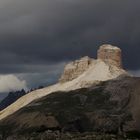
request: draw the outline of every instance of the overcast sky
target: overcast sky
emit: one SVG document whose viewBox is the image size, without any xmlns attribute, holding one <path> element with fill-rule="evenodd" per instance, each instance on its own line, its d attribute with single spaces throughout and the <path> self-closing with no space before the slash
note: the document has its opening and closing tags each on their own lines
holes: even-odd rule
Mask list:
<svg viewBox="0 0 140 140">
<path fill-rule="evenodd" d="M 123 50 L 123 59 L 124 67 L 136 75 L 140 75 L 140 38 L 140 0 L 0 0 L 0 75 L 0 86 L 5 86 L 5 88 L 0 88 L 0 92 L 12 90 L 4 79 L 9 79 L 7 80 L 16 84 L 11 88 L 15 89 L 19 87 L 27 88 L 36 87 L 40 85 L 45 85 L 56 82 L 56 81 L 61 73 L 66 62 L 76 59 L 82 56 L 88 55 L 96 58 L 96 51 L 99 46 L 106 43 L 118 46 Z M 15 81 L 19 80 L 18 87 Z"/>
</svg>

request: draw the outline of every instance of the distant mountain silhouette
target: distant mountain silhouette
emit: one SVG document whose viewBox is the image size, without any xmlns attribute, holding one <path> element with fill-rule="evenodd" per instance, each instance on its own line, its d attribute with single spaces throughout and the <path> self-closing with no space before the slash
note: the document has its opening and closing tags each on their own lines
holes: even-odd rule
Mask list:
<svg viewBox="0 0 140 140">
<path fill-rule="evenodd" d="M 7 97 L 4 98 L 0 103 L 0 110 L 2 110 L 14 102 L 21 97 L 26 94 L 25 90 L 23 88 L 22 90 L 13 92 L 9 92 L 9 95 L 8 93 Z"/>
<path fill-rule="evenodd" d="M 9 93 L 0 103 L 0 110 L 3 110 L 4 109 L 13 103 L 18 99 L 26 94 L 27 94 L 32 91 L 43 88 L 43 86 L 38 86 L 40 87 L 36 88 L 30 90 L 26 92 L 24 89 L 17 91 L 9 92 Z"/>
</svg>

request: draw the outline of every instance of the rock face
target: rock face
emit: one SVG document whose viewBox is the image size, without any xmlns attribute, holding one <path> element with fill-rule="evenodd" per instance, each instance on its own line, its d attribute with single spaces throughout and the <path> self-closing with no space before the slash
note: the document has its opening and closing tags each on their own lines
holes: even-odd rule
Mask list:
<svg viewBox="0 0 140 140">
<path fill-rule="evenodd" d="M 79 60 L 77 60 L 66 65 L 64 69 L 64 72 L 59 81 L 59 82 L 63 83 L 69 81 L 70 81 L 76 78 L 89 68 L 89 67 L 94 61 L 94 59 L 92 59 L 87 56 L 85 57 L 84 57 Z"/>
<path fill-rule="evenodd" d="M 98 59 L 100 59 L 107 63 L 111 65 L 114 65 L 118 67 L 122 68 L 122 60 L 121 49 L 115 46 L 109 45 L 102 45 L 98 51 Z"/>
<path fill-rule="evenodd" d="M 74 61 L 70 63 L 65 66 L 64 71 L 60 79 L 59 80 L 60 83 L 63 83 L 74 80 L 75 79 L 85 72 L 90 67 L 91 67 L 92 65 L 93 69 L 97 66 L 97 63 L 100 63 L 102 61 L 107 64 L 110 68 L 110 71 L 113 66 L 115 66 L 118 70 L 121 69 L 122 69 L 122 62 L 121 49 L 115 46 L 109 45 L 101 45 L 97 53 L 97 60 L 92 58 L 87 57 L 89 56 L 84 57 L 79 60 Z M 98 74 L 99 76 L 99 73 Z"/>
</svg>

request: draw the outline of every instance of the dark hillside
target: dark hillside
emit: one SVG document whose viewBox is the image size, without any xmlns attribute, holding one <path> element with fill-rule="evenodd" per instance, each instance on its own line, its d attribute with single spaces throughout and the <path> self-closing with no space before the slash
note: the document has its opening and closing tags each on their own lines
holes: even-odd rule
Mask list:
<svg viewBox="0 0 140 140">
<path fill-rule="evenodd" d="M 10 116 L 0 122 L 0 132 L 3 138 L 9 136 L 15 135 L 22 136 L 26 136 L 30 137 L 32 133 L 37 136 L 43 135 L 51 131 L 52 133 L 56 131 L 63 134 L 70 133 L 75 134 L 79 133 L 83 134 L 88 132 L 89 133 L 97 133 L 121 135 L 125 135 L 139 137 L 140 135 L 140 119 L 139 121 L 140 115 L 140 78 L 132 77 L 121 77 L 114 80 L 103 82 L 99 85 L 91 88 L 85 89 L 81 89 L 73 91 L 67 92 L 59 92 L 53 93 L 47 96 L 37 100 L 31 103 L 27 106 L 21 109 L 17 112 Z"/>
</svg>

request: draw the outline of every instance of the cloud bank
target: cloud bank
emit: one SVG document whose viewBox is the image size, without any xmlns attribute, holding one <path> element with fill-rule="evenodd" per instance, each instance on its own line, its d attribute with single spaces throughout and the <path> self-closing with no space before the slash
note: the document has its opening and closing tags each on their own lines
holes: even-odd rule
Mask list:
<svg viewBox="0 0 140 140">
<path fill-rule="evenodd" d="M 27 90 L 27 86 L 25 81 L 24 80 L 20 80 L 20 79 L 13 75 L 7 75 L 3 76 L 5 75 L 0 75 L 0 93 L 6 92 L 15 91 L 23 89 Z"/>
<path fill-rule="evenodd" d="M 67 60 L 71 60 L 84 55 L 88 55 L 96 57 L 96 51 L 98 46 L 104 43 L 109 43 L 120 46 L 124 52 L 124 58 L 125 66 L 130 69 L 139 69 L 140 61 L 136 61 L 136 59 L 140 58 L 139 54 L 140 50 L 140 40 L 139 42 L 140 28 L 139 29 L 140 20 L 139 16 L 140 10 L 139 6 L 140 4 L 140 0 L 119 0 L 115 1 L 107 0 L 85 0 L 38 0 L 2 0 L 0 3 L 0 48 L 0 64 L 3 65 L 3 69 L 0 72 L 4 74 L 6 70 L 7 72 L 7 67 L 11 67 L 11 71 L 18 71 L 19 65 L 30 65 L 34 64 L 36 65 L 54 63 Z M 24 67 L 22 67 L 22 71 L 24 72 Z"/>
</svg>

